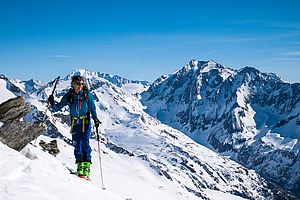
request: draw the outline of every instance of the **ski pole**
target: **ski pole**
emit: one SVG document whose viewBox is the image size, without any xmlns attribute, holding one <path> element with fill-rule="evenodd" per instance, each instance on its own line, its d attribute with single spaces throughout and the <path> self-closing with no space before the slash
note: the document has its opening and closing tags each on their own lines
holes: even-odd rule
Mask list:
<svg viewBox="0 0 300 200">
<path fill-rule="evenodd" d="M 102 162 L 101 159 L 101 152 L 100 139 L 99 134 L 98 127 L 96 127 L 97 139 L 98 147 L 99 163 L 100 167 L 99 168 L 101 177 L 100 177 L 101 179 L 102 189 L 105 190 L 103 178 Z M 92 87 L 91 83 L 89 78 L 86 79 L 90 89 L 94 89 L 94 90 L 96 89 Z M 97 98 L 98 99 L 99 99 L 96 93 L 95 94 L 95 95 Z M 101 125 L 101 122 L 100 123 Z"/>
<path fill-rule="evenodd" d="M 97 135 L 98 147 L 99 161 L 100 167 L 101 181 L 102 185 L 102 189 L 105 189 L 103 181 L 103 173 L 102 168 L 101 155 L 100 140 L 98 128 L 97 126 L 96 128 Z"/>
<path fill-rule="evenodd" d="M 57 83 L 60 78 L 60 76 L 58 76 L 52 83 L 52 85 L 55 81 L 54 87 L 52 91 L 52 96 L 54 94 L 57 84 Z"/>
<path fill-rule="evenodd" d="M 53 96 L 57 85 L 58 81 L 60 78 L 60 76 L 57 77 L 57 78 L 52 81 L 52 86 L 54 83 L 54 88 L 53 88 L 51 96 L 52 95 Z M 46 110 L 47 112 L 47 108 L 48 109 L 50 105 L 49 106 L 49 101 L 46 107 Z M 44 122 L 45 120 L 45 116 L 43 120 Z M 45 111 L 45 115 L 46 113 Z"/>
<path fill-rule="evenodd" d="M 51 82 L 52 86 L 54 83 L 54 87 L 52 91 L 52 96 L 54 94 L 57 84 L 57 83 L 60 78 L 60 76 L 59 76 Z M 49 107 L 49 101 L 48 103 L 45 110 L 45 114 L 42 121 L 43 123 L 46 119 L 47 115 L 47 111 Z M 35 146 L 36 144 L 37 138 L 36 137 L 34 144 Z"/>
</svg>

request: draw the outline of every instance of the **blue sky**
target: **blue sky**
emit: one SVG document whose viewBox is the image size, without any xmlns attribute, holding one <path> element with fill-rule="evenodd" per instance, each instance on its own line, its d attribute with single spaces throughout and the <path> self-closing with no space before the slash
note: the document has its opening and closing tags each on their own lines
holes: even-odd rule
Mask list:
<svg viewBox="0 0 300 200">
<path fill-rule="evenodd" d="M 192 59 L 203 60 L 211 59 L 234 69 L 238 69 L 247 66 L 253 66 L 264 72 L 274 72 L 289 82 L 300 82 L 300 1 L 292 0 L 278 1 L 274 0 L 230 1 L 170 0 L 160 1 L 156 0 L 146 1 L 125 0 L 121 1 L 103 1 L 25 0 L 12 0 L 8 1 L 0 0 L 0 72 L 11 78 L 25 80 L 33 78 L 45 81 L 50 81 L 58 75 L 64 76 L 79 67 L 85 67 L 91 70 L 120 75 L 130 79 L 135 79 L 153 81 L 162 74 L 169 74 L 180 68 Z"/>
</svg>

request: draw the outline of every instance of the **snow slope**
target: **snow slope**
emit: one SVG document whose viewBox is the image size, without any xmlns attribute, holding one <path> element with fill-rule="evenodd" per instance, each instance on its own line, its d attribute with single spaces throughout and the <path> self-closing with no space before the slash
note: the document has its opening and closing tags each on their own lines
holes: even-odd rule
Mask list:
<svg viewBox="0 0 300 200">
<path fill-rule="evenodd" d="M 140 199 L 147 199 L 151 200 L 162 199 L 180 199 L 184 194 L 187 198 L 189 194 L 181 193 L 174 187 L 158 176 L 153 174 L 144 163 L 138 160 L 134 161 L 129 161 L 124 157 L 118 155 L 105 159 L 104 166 L 105 182 L 106 190 L 101 189 L 100 180 L 96 177 L 96 173 L 92 178 L 92 181 L 87 181 L 70 174 L 66 167 L 61 163 L 62 156 L 56 158 L 34 146 L 29 145 L 23 149 L 21 153 L 11 149 L 0 142 L 0 154 L 2 161 L 0 164 L 1 169 L 0 174 L 0 194 L 1 200 L 16 200 L 20 199 L 25 200 L 61 200 L 88 199 L 92 200 L 101 199 L 109 200 Z M 209 190 L 204 190 L 207 194 L 214 199 L 240 200 L 244 198 L 241 198 L 233 195 L 216 192 Z M 195 197 L 191 197 L 187 199 L 200 199 Z"/>
<path fill-rule="evenodd" d="M 125 92 L 130 94 L 134 94 L 138 93 L 139 94 L 145 91 L 149 88 L 149 86 L 145 86 L 141 84 L 133 83 L 127 83 L 129 84 L 122 85 L 121 89 Z"/>
<path fill-rule="evenodd" d="M 0 151 L 1 161 L 0 165 L 1 169 L 0 176 L 0 194 L 1 200 L 31 200 L 35 199 L 44 200 L 63 200 L 86 199 L 95 200 L 101 198 L 109 200 L 121 200 L 122 198 L 113 193 L 109 190 L 101 190 L 98 185 L 91 182 L 85 181 L 69 174 L 68 170 L 54 157 L 47 153 L 35 148 L 25 148 L 22 153 L 28 156 L 27 157 L 12 149 L 0 142 Z"/>
</svg>

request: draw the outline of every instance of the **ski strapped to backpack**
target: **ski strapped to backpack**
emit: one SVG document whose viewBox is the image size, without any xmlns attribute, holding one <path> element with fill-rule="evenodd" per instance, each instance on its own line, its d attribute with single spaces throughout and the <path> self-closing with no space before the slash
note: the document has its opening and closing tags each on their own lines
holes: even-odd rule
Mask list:
<svg viewBox="0 0 300 200">
<path fill-rule="evenodd" d="M 82 132 L 86 131 L 85 130 L 85 124 L 88 124 L 90 121 L 91 112 L 88 97 L 88 91 L 89 91 L 87 87 L 85 86 L 83 86 L 84 99 L 86 102 L 88 106 L 88 111 L 86 115 L 85 116 L 81 116 L 75 117 L 77 116 L 71 116 L 71 128 L 70 132 L 72 133 L 73 127 L 75 126 L 75 122 L 78 120 L 82 120 Z M 73 105 L 74 93 L 73 95 L 74 89 L 72 88 L 71 87 L 68 91 L 67 101 L 70 107 L 71 107 L 72 103 Z"/>
</svg>

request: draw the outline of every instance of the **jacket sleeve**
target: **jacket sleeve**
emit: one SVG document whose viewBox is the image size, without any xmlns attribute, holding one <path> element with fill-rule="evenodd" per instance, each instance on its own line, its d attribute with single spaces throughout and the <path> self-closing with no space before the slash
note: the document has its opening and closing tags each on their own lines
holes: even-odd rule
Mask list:
<svg viewBox="0 0 300 200">
<path fill-rule="evenodd" d="M 94 101 L 92 94 L 89 92 L 88 93 L 88 99 L 90 111 L 93 119 L 97 119 L 96 107 Z"/>
<path fill-rule="evenodd" d="M 66 93 L 62 98 L 60 102 L 52 105 L 51 108 L 54 112 L 56 112 L 60 110 L 65 106 L 68 104 L 68 99 L 67 101 L 68 97 L 68 93 Z"/>
</svg>

